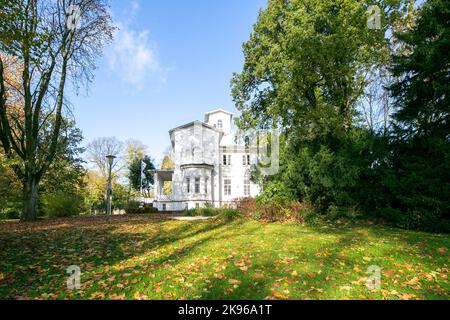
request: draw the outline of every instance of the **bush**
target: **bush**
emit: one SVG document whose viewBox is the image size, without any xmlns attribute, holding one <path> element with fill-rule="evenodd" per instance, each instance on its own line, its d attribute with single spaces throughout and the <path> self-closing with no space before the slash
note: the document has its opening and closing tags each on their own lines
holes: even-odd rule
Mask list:
<svg viewBox="0 0 450 320">
<path fill-rule="evenodd" d="M 10 208 L 3 210 L 0 214 L 0 220 L 15 220 L 20 219 L 21 214 L 18 210 L 11 208 Z"/>
<path fill-rule="evenodd" d="M 267 185 L 264 189 L 262 193 L 257 197 L 257 202 L 261 204 L 271 204 L 275 201 L 279 203 L 288 202 L 295 200 L 290 190 L 286 187 L 284 183 L 276 181 L 278 182 L 272 182 Z"/>
<path fill-rule="evenodd" d="M 218 209 L 220 213 L 220 216 L 226 220 L 226 221 L 230 221 L 237 218 L 241 216 L 241 214 L 236 209 L 228 208 L 224 208 L 222 209 Z"/>
<path fill-rule="evenodd" d="M 343 219 L 351 221 L 353 221 L 357 218 L 357 214 L 356 211 L 349 208 L 334 206 L 336 205 L 332 205 L 328 208 L 327 213 L 327 218 L 333 220 L 338 220 Z"/>
<path fill-rule="evenodd" d="M 236 206 L 238 213 L 256 220 L 268 221 L 272 222 L 279 221 L 294 221 L 302 223 L 306 221 L 306 210 L 310 210 L 310 212 L 314 212 L 309 204 L 293 200 L 290 199 L 290 195 L 288 193 L 284 193 L 273 192 L 273 188 L 270 192 L 263 192 L 262 196 L 257 198 L 258 199 L 246 198 L 242 199 L 236 203 Z M 282 189 L 276 187 L 277 191 Z"/>
<path fill-rule="evenodd" d="M 256 199 L 252 198 L 243 198 L 239 200 L 238 200 L 235 205 L 239 213 L 248 216 L 252 215 L 256 213 L 258 208 L 257 204 Z"/>
<path fill-rule="evenodd" d="M 140 202 L 134 201 L 130 201 L 125 209 L 126 214 L 155 214 L 160 213 L 158 209 L 151 206 L 147 206 L 147 205 L 142 206 Z"/>
<path fill-rule="evenodd" d="M 185 211 L 184 214 L 187 216 L 191 217 L 202 216 L 202 210 L 197 208 L 198 209 L 190 209 Z"/>
<path fill-rule="evenodd" d="M 236 218 L 240 216 L 241 215 L 238 210 L 230 208 L 213 208 L 208 206 L 204 208 L 201 208 L 192 209 L 185 211 L 185 216 L 196 217 L 222 217 L 226 220 L 231 220 Z"/>
<path fill-rule="evenodd" d="M 185 213 L 187 216 L 194 217 L 210 217 L 217 216 L 221 213 L 221 209 L 219 209 L 208 207 L 204 207 L 206 208 L 200 208 L 192 209 L 185 211 Z"/>
<path fill-rule="evenodd" d="M 308 206 L 304 203 L 296 201 L 292 201 L 276 199 L 269 204 L 258 204 L 258 208 L 256 216 L 261 220 L 273 222 L 278 221 L 293 221 L 302 223 L 305 222 L 304 211 Z"/>
<path fill-rule="evenodd" d="M 43 211 L 46 216 L 51 218 L 62 217 L 69 217 L 79 215 L 83 210 L 83 200 L 79 195 L 66 194 L 62 192 L 51 194 L 46 194 L 43 198 Z"/>
<path fill-rule="evenodd" d="M 321 220 L 322 219 L 322 215 L 311 206 L 310 207 L 306 207 L 303 211 L 302 214 L 304 222 L 310 225 L 314 225 L 318 224 Z"/>
</svg>

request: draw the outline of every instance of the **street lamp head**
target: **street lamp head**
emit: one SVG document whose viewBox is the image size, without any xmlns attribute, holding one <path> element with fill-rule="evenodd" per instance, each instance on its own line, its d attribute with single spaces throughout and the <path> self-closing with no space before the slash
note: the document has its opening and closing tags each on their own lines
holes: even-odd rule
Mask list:
<svg viewBox="0 0 450 320">
<path fill-rule="evenodd" d="M 113 155 L 107 155 L 106 157 L 109 165 L 112 166 L 113 163 L 115 158 L 117 157 Z"/>
</svg>

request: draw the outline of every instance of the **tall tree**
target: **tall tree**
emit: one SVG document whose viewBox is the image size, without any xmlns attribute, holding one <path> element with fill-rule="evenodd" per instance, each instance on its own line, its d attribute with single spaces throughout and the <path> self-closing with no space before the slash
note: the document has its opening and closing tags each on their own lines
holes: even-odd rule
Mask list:
<svg viewBox="0 0 450 320">
<path fill-rule="evenodd" d="M 41 194 L 57 193 L 60 192 L 64 193 L 69 197 L 75 195 L 81 196 L 85 188 L 85 184 L 84 180 L 86 172 L 83 166 L 85 162 L 80 156 L 84 152 L 84 148 L 80 147 L 83 137 L 80 129 L 77 128 L 73 120 L 64 119 L 60 138 L 59 139 L 55 160 L 51 164 L 47 173 L 42 180 L 40 191 Z"/>
<path fill-rule="evenodd" d="M 416 25 L 411 31 L 397 33 L 398 40 L 403 44 L 404 50 L 398 55 L 393 56 L 393 62 L 392 71 L 398 80 L 391 88 L 397 111 L 395 115 L 396 122 L 408 137 L 419 136 L 436 136 L 447 139 L 450 131 L 450 66 L 450 27 L 450 2 L 440 0 L 429 0 L 421 9 Z"/>
<path fill-rule="evenodd" d="M 76 88 L 92 80 L 95 62 L 105 44 L 112 39 L 113 28 L 106 0 L 12 0 L 1 2 L 0 12 L 7 18 L 1 20 L 0 29 L 0 51 L 18 60 L 15 71 L 21 75 L 20 87 L 12 86 L 6 80 L 4 58 L 0 55 L 0 140 L 5 153 L 9 159 L 20 160 L 13 168 L 23 185 L 23 220 L 33 220 L 37 218 L 38 187 L 55 158 L 64 114 L 64 108 L 67 104 L 65 97 L 67 84 L 71 79 Z M 19 96 L 23 119 L 11 119 L 9 110 L 11 106 L 9 100 L 11 96 Z M 43 130 L 49 126 L 51 130 Z"/>
<path fill-rule="evenodd" d="M 124 145 L 121 141 L 114 137 L 107 138 L 98 138 L 89 143 L 87 147 L 87 151 L 89 160 L 96 166 L 100 173 L 104 178 L 108 177 L 109 164 L 106 157 L 111 155 L 116 157 L 112 165 L 112 171 L 113 175 L 117 175 L 123 168 L 122 161 L 124 149 Z"/>
<path fill-rule="evenodd" d="M 406 0 L 390 0 L 373 2 L 354 0 L 337 1 L 333 0 L 269 0 L 267 8 L 261 12 L 249 40 L 243 47 L 245 62 L 242 72 L 232 77 L 232 95 L 237 108 L 243 114 L 236 124 L 241 128 L 256 127 L 269 128 L 277 125 L 283 132 L 279 175 L 274 179 L 281 179 L 297 197 L 311 201 L 325 209 L 333 204 L 340 206 L 354 206 L 356 201 L 354 195 L 359 183 L 361 174 L 373 161 L 368 138 L 369 133 L 361 127 L 357 107 L 369 83 L 374 70 L 387 64 L 390 51 L 390 41 L 386 36 L 402 14 Z M 367 10 L 372 3 L 378 5 L 383 16 L 382 23 L 379 29 L 368 30 L 367 24 L 369 17 Z"/>
<path fill-rule="evenodd" d="M 148 192 L 154 183 L 154 173 L 155 167 L 152 159 L 146 154 L 143 158 L 135 157 L 133 161 L 129 164 L 129 174 L 128 178 L 129 178 L 130 185 L 134 191 L 139 191 L 141 187 L 141 182 L 143 190 Z"/>
<path fill-rule="evenodd" d="M 386 215 L 402 227 L 432 230 L 450 230 L 450 145 L 450 60 L 450 2 L 442 0 L 429 0 L 420 8 L 415 25 L 411 30 L 396 33 L 403 48 L 402 52 L 393 56 L 392 71 L 397 80 L 390 89 L 395 102 L 394 129 L 392 133 L 388 165 L 382 173 L 385 198 L 379 206 Z"/>
<path fill-rule="evenodd" d="M 136 158 L 141 159 L 143 159 L 147 151 L 147 146 L 145 146 L 142 142 L 138 140 L 131 139 L 127 141 L 126 142 L 126 160 L 128 165 L 130 165 Z"/>
<path fill-rule="evenodd" d="M 305 132 L 317 129 L 321 131 L 335 130 L 334 122 L 338 122 L 342 129 L 346 130 L 354 124 L 355 106 L 369 80 L 370 70 L 386 63 L 389 56 L 389 41 L 384 36 L 392 27 L 392 22 L 398 18 L 403 1 L 375 1 L 383 13 L 384 21 L 379 30 L 367 30 L 367 11 L 369 4 L 363 1 L 305 0 L 269 0 L 267 9 L 261 12 L 250 39 L 243 47 L 245 62 L 243 71 L 232 78 L 232 91 L 234 102 L 243 115 L 237 122 L 242 127 L 281 125 L 286 130 L 304 128 Z"/>
</svg>

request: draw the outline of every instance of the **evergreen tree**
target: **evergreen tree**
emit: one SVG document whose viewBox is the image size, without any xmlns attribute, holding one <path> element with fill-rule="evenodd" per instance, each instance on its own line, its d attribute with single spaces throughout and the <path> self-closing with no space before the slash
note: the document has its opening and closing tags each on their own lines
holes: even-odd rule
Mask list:
<svg viewBox="0 0 450 320">
<path fill-rule="evenodd" d="M 410 228 L 422 228 L 432 230 L 450 230 L 450 103 L 450 55 L 450 2 L 441 0 L 429 0 L 421 9 L 414 27 L 410 30 L 396 35 L 405 49 L 401 54 L 393 56 L 392 72 L 398 79 L 391 88 L 396 109 L 389 164 L 384 174 L 384 183 L 387 188 L 384 203 L 390 206 L 383 211 L 388 218 L 392 219 L 402 226 Z"/>
<path fill-rule="evenodd" d="M 132 161 L 129 166 L 129 173 L 128 177 L 131 186 L 134 191 L 140 191 L 141 185 L 141 180 L 142 178 L 142 184 L 143 190 L 148 191 L 154 183 L 154 175 L 153 170 L 155 170 L 155 165 L 154 167 L 153 160 L 147 155 L 143 159 L 137 158 Z M 142 169 L 142 163 L 146 164 L 141 178 Z"/>
</svg>

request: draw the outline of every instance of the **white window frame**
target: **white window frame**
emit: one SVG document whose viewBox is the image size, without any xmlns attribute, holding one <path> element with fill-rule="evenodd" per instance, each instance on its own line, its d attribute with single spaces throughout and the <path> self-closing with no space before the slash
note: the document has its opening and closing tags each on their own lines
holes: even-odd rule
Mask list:
<svg viewBox="0 0 450 320">
<path fill-rule="evenodd" d="M 231 179 L 224 179 L 224 195 L 227 196 L 231 196 L 232 188 Z"/>
<path fill-rule="evenodd" d="M 195 180 L 194 190 L 195 194 L 200 194 L 200 186 L 201 182 L 200 178 L 195 178 L 194 182 Z"/>
<path fill-rule="evenodd" d="M 251 194 L 251 186 L 250 181 L 251 180 L 247 179 L 245 180 L 244 181 L 244 195 L 246 196 L 250 196 Z"/>
</svg>

